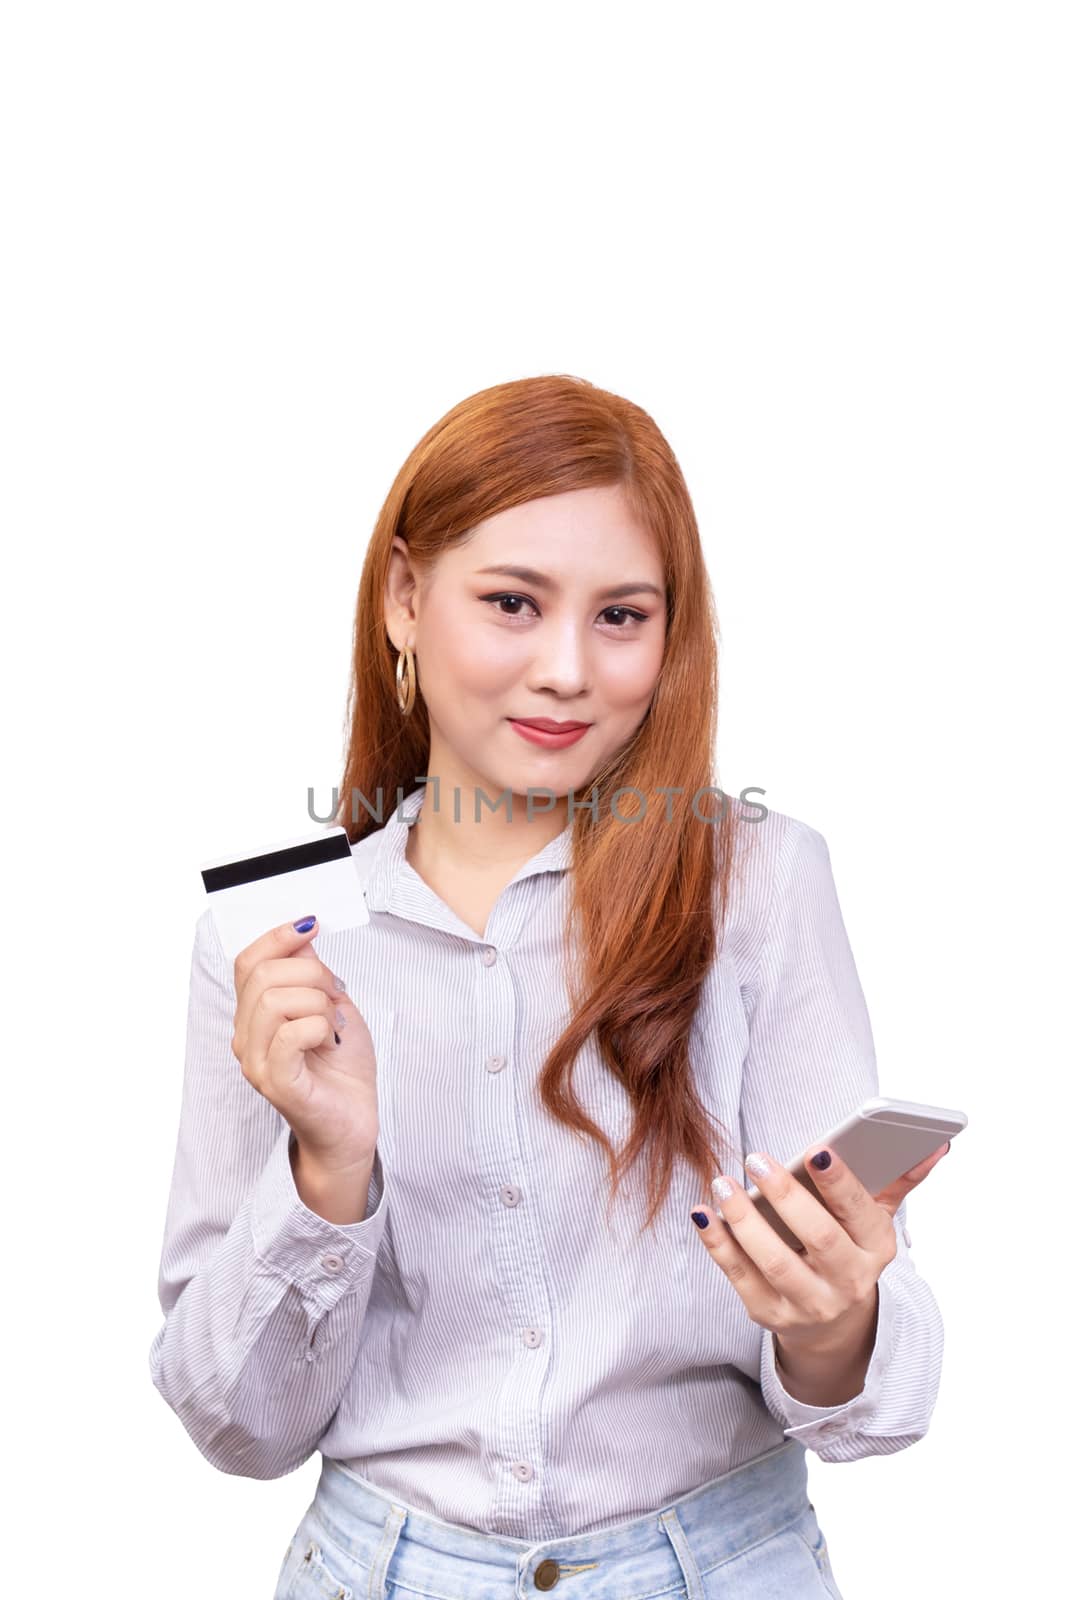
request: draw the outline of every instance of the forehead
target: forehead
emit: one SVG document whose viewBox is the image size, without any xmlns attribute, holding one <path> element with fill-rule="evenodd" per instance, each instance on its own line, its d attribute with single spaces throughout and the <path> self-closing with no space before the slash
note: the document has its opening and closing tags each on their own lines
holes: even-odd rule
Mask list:
<svg viewBox="0 0 1067 1600">
<path fill-rule="evenodd" d="M 578 490 L 535 500 L 505 510 L 477 524 L 463 544 L 450 552 L 467 573 L 497 562 L 526 565 L 559 580 L 600 582 L 605 576 L 662 581 L 662 566 L 656 541 L 629 506 L 620 487 L 612 486 Z"/>
</svg>

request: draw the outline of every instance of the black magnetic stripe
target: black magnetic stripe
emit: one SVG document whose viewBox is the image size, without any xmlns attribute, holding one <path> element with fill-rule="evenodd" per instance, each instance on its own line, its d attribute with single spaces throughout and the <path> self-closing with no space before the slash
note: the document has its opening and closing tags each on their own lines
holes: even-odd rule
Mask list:
<svg viewBox="0 0 1067 1600">
<path fill-rule="evenodd" d="M 207 869 L 202 869 L 201 874 L 207 893 L 338 860 L 351 860 L 351 846 L 346 834 L 340 833 L 294 846 Z"/>
</svg>

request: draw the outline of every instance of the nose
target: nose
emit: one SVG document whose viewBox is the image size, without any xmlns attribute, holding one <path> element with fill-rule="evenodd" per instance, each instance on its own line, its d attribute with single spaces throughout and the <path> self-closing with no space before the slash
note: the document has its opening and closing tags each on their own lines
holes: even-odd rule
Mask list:
<svg viewBox="0 0 1067 1600">
<path fill-rule="evenodd" d="M 580 623 L 561 618 L 547 623 L 537 630 L 536 644 L 527 679 L 532 689 L 551 690 L 558 698 L 569 700 L 588 692 L 591 686 L 589 654 Z"/>
</svg>

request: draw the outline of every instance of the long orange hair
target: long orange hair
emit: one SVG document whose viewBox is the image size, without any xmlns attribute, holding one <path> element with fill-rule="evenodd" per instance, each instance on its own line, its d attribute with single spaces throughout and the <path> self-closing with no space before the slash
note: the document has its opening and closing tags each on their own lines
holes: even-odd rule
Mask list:
<svg viewBox="0 0 1067 1600">
<path fill-rule="evenodd" d="M 638 406 L 575 376 L 545 375 L 494 385 L 461 401 L 426 432 L 402 465 L 377 518 L 363 567 L 355 615 L 344 771 L 335 821 L 344 824 L 351 843 L 384 825 L 363 805 L 344 819 L 348 797 L 410 794 L 428 772 L 429 726 L 423 697 L 402 717 L 396 690 L 396 652 L 385 630 L 384 597 L 393 537 L 402 536 L 420 573 L 484 519 L 527 501 L 592 486 L 620 485 L 633 512 L 658 542 L 667 588 L 665 655 L 650 707 L 639 729 L 574 799 L 587 800 L 596 788 L 600 810 L 575 809 L 565 970 L 572 1019 L 542 1064 L 538 1086 L 545 1109 L 563 1124 L 596 1139 L 609 1156 L 611 1199 L 640 1155 L 648 1154 L 648 1227 L 666 1199 L 676 1158 L 688 1160 L 706 1194 L 721 1165 L 711 1119 L 693 1088 L 687 1044 L 704 977 L 718 950 L 737 833 L 737 801 L 715 789 L 718 624 L 691 499 L 675 456 L 652 418 Z M 634 1110 L 632 1132 L 620 1155 L 584 1112 L 569 1083 L 574 1058 L 594 1032 L 604 1063 L 626 1088 Z M 616 812 L 633 816 L 645 797 L 647 826 L 617 825 L 608 802 L 617 791 Z M 671 822 L 657 785 L 674 789 Z"/>
</svg>

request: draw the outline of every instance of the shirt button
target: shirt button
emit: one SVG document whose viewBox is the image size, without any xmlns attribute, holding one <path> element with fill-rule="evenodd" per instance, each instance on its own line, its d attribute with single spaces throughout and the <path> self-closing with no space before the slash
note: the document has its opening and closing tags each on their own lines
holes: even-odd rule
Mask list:
<svg viewBox="0 0 1067 1600">
<path fill-rule="evenodd" d="M 343 1258 L 335 1253 L 326 1253 L 320 1258 L 322 1267 L 328 1272 L 334 1274 L 342 1270 L 344 1264 Z"/>
<path fill-rule="evenodd" d="M 500 1188 L 499 1195 L 504 1205 L 511 1207 L 517 1206 L 520 1202 L 520 1192 L 517 1187 L 510 1185 L 505 1185 Z"/>
<path fill-rule="evenodd" d="M 497 951 L 492 947 L 486 947 L 483 953 L 483 961 L 486 966 L 491 966 L 497 961 Z"/>
<path fill-rule="evenodd" d="M 543 1337 L 542 1331 L 534 1327 L 530 1327 L 523 1330 L 523 1339 L 527 1346 L 534 1348 L 541 1345 Z"/>
<path fill-rule="evenodd" d="M 516 1478 L 525 1482 L 533 1478 L 533 1469 L 531 1463 L 524 1461 L 520 1461 L 512 1464 L 511 1470 Z"/>
<path fill-rule="evenodd" d="M 489 1072 L 495 1073 L 501 1070 L 505 1064 L 505 1056 L 495 1055 L 489 1057 L 486 1062 L 486 1067 Z"/>
</svg>

